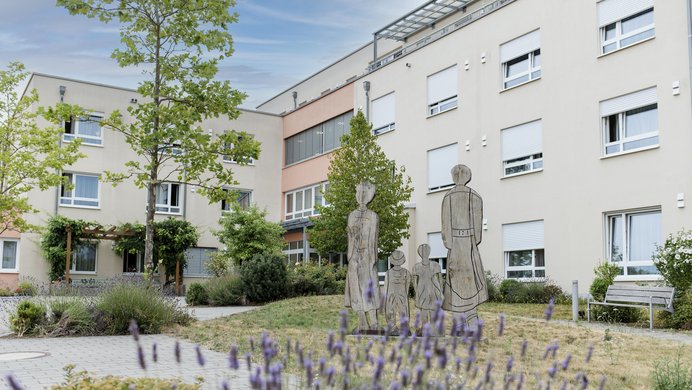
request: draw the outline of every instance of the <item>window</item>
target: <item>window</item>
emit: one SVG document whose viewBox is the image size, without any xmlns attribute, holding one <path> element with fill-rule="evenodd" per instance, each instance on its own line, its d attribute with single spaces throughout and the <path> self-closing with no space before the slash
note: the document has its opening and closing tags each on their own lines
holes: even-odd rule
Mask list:
<svg viewBox="0 0 692 390">
<path fill-rule="evenodd" d="M 158 213 L 181 214 L 180 199 L 180 185 L 173 183 L 161 183 L 156 186 L 156 212 Z"/>
<path fill-rule="evenodd" d="M 303 240 L 292 241 L 286 242 L 284 248 L 283 252 L 289 265 L 297 264 L 303 262 L 304 254 L 304 244 Z"/>
<path fill-rule="evenodd" d="M 99 177 L 97 176 L 86 175 L 71 173 L 64 173 L 63 176 L 66 180 L 72 184 L 73 188 L 72 190 L 67 190 L 65 186 L 61 186 L 60 199 L 60 205 L 65 206 L 81 207 L 94 208 L 98 208 L 100 204 L 99 195 Z"/>
<path fill-rule="evenodd" d="M 145 271 L 144 257 L 142 252 L 131 253 L 126 250 L 123 254 L 123 273 L 141 273 Z"/>
<path fill-rule="evenodd" d="M 189 276 L 206 277 L 211 275 L 207 269 L 207 263 L 209 262 L 211 255 L 218 250 L 215 248 L 208 248 L 196 247 L 194 248 L 188 248 L 185 253 L 187 264 L 183 272 L 183 276 Z"/>
<path fill-rule="evenodd" d="M 2 260 L 0 264 L 0 272 L 14 272 L 18 271 L 18 248 L 19 240 L 0 239 L 0 252 L 2 255 Z"/>
<path fill-rule="evenodd" d="M 322 194 L 328 189 L 328 183 L 324 182 L 316 185 L 285 193 L 285 221 L 316 215 L 320 213 L 315 209 L 315 205 L 319 205 L 323 206 L 327 204 Z"/>
<path fill-rule="evenodd" d="M 231 191 L 234 191 L 237 195 L 236 200 L 238 204 L 241 209 L 246 210 L 250 207 L 251 203 L 251 195 L 252 191 L 248 190 L 239 190 L 235 189 Z M 227 212 L 231 211 L 231 203 L 225 200 L 221 200 L 221 210 Z M 228 189 L 224 189 L 224 191 L 228 192 Z"/>
<path fill-rule="evenodd" d="M 656 146 L 659 142 L 659 135 L 656 88 L 652 87 L 648 89 L 601 102 L 600 107 L 604 138 L 604 154 L 609 155 L 633 151 Z"/>
<path fill-rule="evenodd" d="M 372 101 L 372 113 L 371 117 L 373 128 L 373 132 L 376 136 L 395 129 L 395 94 L 393 92 L 376 99 Z"/>
<path fill-rule="evenodd" d="M 536 30 L 501 45 L 500 49 L 503 77 L 503 88 L 506 89 L 537 79 L 541 77 L 541 61 L 540 38 L 540 30 Z"/>
<path fill-rule="evenodd" d="M 600 30 L 601 53 L 604 54 L 623 48 L 652 37 L 655 35 L 654 16 L 653 0 L 605 0 L 598 3 L 599 24 Z"/>
<path fill-rule="evenodd" d="M 177 141 L 174 141 L 162 144 L 159 144 L 159 150 L 162 155 L 181 155 L 184 153 L 181 142 L 176 140 Z"/>
<path fill-rule="evenodd" d="M 78 273 L 96 273 L 97 253 L 97 243 L 83 243 L 76 247 L 72 254 L 71 265 L 71 272 Z"/>
<path fill-rule="evenodd" d="M 328 152 L 341 146 L 341 137 L 350 132 L 350 127 L 349 123 L 354 113 L 350 111 L 285 139 L 285 165 L 289 165 Z"/>
<path fill-rule="evenodd" d="M 428 245 L 430 246 L 430 250 L 429 260 L 437 262 L 441 266 L 442 274 L 446 274 L 446 267 L 448 251 L 444 245 L 442 239 L 441 232 L 435 233 L 428 233 L 427 237 Z"/>
<path fill-rule="evenodd" d="M 225 149 L 229 151 L 228 154 L 224 154 L 222 157 L 223 162 L 238 164 L 254 165 L 255 161 L 254 159 L 250 157 L 246 157 L 241 160 L 237 160 L 230 154 L 230 150 L 234 149 L 233 148 L 233 144 L 232 143 L 228 143 L 225 145 Z M 239 136 L 239 140 L 241 139 Z"/>
<path fill-rule="evenodd" d="M 505 263 L 506 277 L 522 279 L 527 278 L 542 278 L 546 277 L 545 266 L 544 243 L 544 221 L 535 221 L 507 224 L 503 225 L 503 247 L 505 259 Z"/>
<path fill-rule="evenodd" d="M 451 67 L 431 75 L 427 79 L 428 109 L 428 116 L 432 116 L 456 108 L 458 104 L 458 75 L 457 64 Z"/>
<path fill-rule="evenodd" d="M 653 262 L 652 257 L 657 245 L 662 245 L 661 210 L 650 210 L 639 212 L 624 212 L 610 213 L 606 214 L 607 224 L 607 256 L 610 262 L 617 264 L 622 268 L 621 275 L 629 276 L 638 275 L 658 275 L 659 273 Z"/>
<path fill-rule="evenodd" d="M 502 146 L 502 152 L 504 175 L 509 176 L 520 173 L 541 170 L 543 166 L 542 139 L 542 122 L 540 120 L 501 130 Z"/>
<path fill-rule="evenodd" d="M 428 173 L 428 190 L 433 191 L 443 189 L 454 185 L 451 173 L 451 169 L 458 164 L 458 158 L 457 143 L 428 151 L 427 153 Z"/>
<path fill-rule="evenodd" d="M 103 118 L 103 116 L 99 114 L 90 114 L 87 116 L 76 120 L 66 121 L 64 124 L 64 131 L 63 140 L 66 142 L 72 141 L 76 138 L 80 138 L 83 144 L 96 145 L 102 145 L 102 131 L 100 122 Z"/>
</svg>

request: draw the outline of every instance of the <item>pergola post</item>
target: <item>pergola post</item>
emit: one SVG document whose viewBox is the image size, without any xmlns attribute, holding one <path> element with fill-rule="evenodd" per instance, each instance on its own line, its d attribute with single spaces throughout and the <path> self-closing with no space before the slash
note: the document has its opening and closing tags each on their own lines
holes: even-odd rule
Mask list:
<svg viewBox="0 0 692 390">
<path fill-rule="evenodd" d="M 179 257 L 176 261 L 175 281 L 176 285 L 176 295 L 179 296 L 180 296 L 180 262 Z"/>
</svg>

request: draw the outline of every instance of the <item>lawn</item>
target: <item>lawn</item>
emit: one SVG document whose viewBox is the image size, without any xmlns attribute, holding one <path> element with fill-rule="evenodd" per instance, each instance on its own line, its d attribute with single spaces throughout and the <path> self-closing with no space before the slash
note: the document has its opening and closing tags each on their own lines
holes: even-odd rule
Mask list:
<svg viewBox="0 0 692 390">
<path fill-rule="evenodd" d="M 431 369 L 425 370 L 428 381 L 434 378 L 444 381 L 446 375 L 451 383 L 476 383 L 484 377 L 489 362 L 492 362 L 491 380 L 500 385 L 514 373 L 514 389 L 520 372 L 524 372 L 524 388 L 536 388 L 540 382 L 550 380 L 553 387 L 558 389 L 566 380 L 570 388 L 581 382 L 576 378 L 582 371 L 590 382 L 590 387 L 597 388 L 602 377 L 606 376 L 605 389 L 646 388 L 651 387 L 651 374 L 656 362 L 680 353 L 685 364 L 692 365 L 692 345 L 576 324 L 542 319 L 545 305 L 488 303 L 481 306 L 480 314 L 485 322 L 484 338 L 478 345 L 477 359 L 468 372 L 464 369 L 468 351 L 466 345 L 461 345 L 452 353 L 452 337 L 431 339 L 436 347 L 447 345 L 450 356 L 445 355 L 449 364 L 443 366 L 438 359 L 442 354 L 434 354 L 431 359 Z M 187 338 L 217 351 L 228 351 L 231 345 L 237 345 L 241 356 L 250 350 L 250 337 L 255 340 L 255 346 L 265 330 L 277 343 L 282 355 L 288 339 L 293 344 L 297 339 L 306 352 L 313 350 L 312 361 L 316 363 L 321 356 L 327 358 L 327 366 L 333 364 L 340 373 L 341 361 L 338 355 L 330 358 L 325 347 L 329 331 L 339 329 L 339 313 L 342 309 L 342 296 L 322 296 L 297 298 L 272 303 L 250 312 L 215 320 L 195 323 L 187 327 L 179 327 L 174 330 L 175 336 Z M 395 337 L 381 344 L 379 338 L 347 336 L 344 344 L 353 350 L 354 359 L 364 362 L 357 375 L 351 375 L 351 385 L 370 383 L 378 353 L 385 358 L 385 377 L 394 378 L 396 356 L 403 356 L 402 371 L 406 366 L 413 371 L 416 363 L 427 364 L 422 352 L 409 361 L 406 348 L 398 348 L 399 341 Z M 571 319 L 571 305 L 556 305 L 553 319 Z M 294 353 L 286 362 L 288 372 L 303 375 L 303 369 L 297 365 Z M 506 323 L 503 335 L 498 337 L 499 313 L 506 313 Z M 555 355 L 544 359 L 546 347 L 556 342 L 558 347 Z M 506 363 L 510 356 L 515 360 L 512 369 L 507 375 Z M 528 340 L 527 353 L 521 358 L 521 343 Z M 585 359 L 590 345 L 594 345 L 590 362 L 585 364 Z M 569 354 L 571 358 L 567 370 L 562 370 L 561 365 Z M 349 311 L 349 327 L 356 325 L 355 315 Z M 253 361 L 261 362 L 261 351 L 254 350 Z M 553 379 L 547 375 L 555 362 L 557 369 Z M 461 369 L 457 371 L 455 364 L 456 357 L 463 359 Z M 450 322 L 448 317 L 447 330 L 449 334 Z"/>
</svg>

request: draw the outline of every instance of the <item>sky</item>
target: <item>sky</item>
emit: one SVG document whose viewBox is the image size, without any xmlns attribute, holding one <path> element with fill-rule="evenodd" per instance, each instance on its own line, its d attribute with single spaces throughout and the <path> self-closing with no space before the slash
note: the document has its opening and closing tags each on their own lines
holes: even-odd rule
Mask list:
<svg viewBox="0 0 692 390">
<path fill-rule="evenodd" d="M 372 40 L 372 33 L 424 3 L 426 0 L 238 0 L 233 10 L 239 14 L 239 21 L 228 28 L 234 39 L 234 55 L 220 64 L 218 79 L 231 81 L 231 86 L 248 94 L 241 107 L 252 109 L 261 103 Z M 72 16 L 65 10 L 55 6 L 55 0 L 0 0 L 0 68 L 5 69 L 9 61 L 21 61 L 30 71 L 131 88 L 136 88 L 143 77 L 138 68 L 120 68 L 109 54 L 120 45 L 117 25 L 104 23 L 81 16 Z"/>
</svg>

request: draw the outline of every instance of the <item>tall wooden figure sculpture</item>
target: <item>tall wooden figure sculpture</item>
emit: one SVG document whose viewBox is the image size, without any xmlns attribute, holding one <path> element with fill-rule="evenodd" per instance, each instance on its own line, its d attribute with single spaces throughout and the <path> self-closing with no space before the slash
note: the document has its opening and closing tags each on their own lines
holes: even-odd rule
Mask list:
<svg viewBox="0 0 692 390">
<path fill-rule="evenodd" d="M 422 323 L 431 322 L 435 311 L 437 307 L 437 302 L 443 299 L 441 280 L 441 267 L 439 263 L 428 260 L 431 250 L 429 244 L 423 244 L 418 247 L 418 253 L 421 258 L 421 262 L 415 264 L 413 272 L 415 295 L 415 305 L 420 310 Z"/>
<path fill-rule="evenodd" d="M 444 246 L 448 249 L 447 274 L 444 286 L 444 298 L 442 308 L 449 311 L 464 313 L 469 325 L 475 325 L 478 319 L 476 307 L 488 299 L 488 294 L 484 271 L 478 248 L 482 238 L 482 227 L 483 209 L 481 197 L 472 189 L 465 185 L 471 180 L 471 170 L 464 165 L 456 165 L 451 172 L 455 186 L 446 193 L 443 200 L 441 217 L 442 221 L 442 229 L 441 233 Z"/>
<path fill-rule="evenodd" d="M 385 314 L 387 322 L 394 327 L 398 324 L 397 319 L 398 314 L 398 321 L 403 317 L 410 318 L 409 311 L 409 307 L 408 292 L 411 281 L 411 275 L 406 268 L 401 267 L 406 260 L 404 253 L 400 250 L 396 250 L 389 256 L 389 261 L 392 266 L 386 273 L 385 279 L 386 291 Z"/>
<path fill-rule="evenodd" d="M 350 307 L 358 313 L 359 321 L 359 330 L 377 329 L 377 310 L 380 305 L 378 276 L 376 267 L 378 251 L 379 216 L 367 207 L 375 195 L 375 187 L 371 183 L 363 182 L 356 186 L 356 197 L 358 204 L 358 208 L 349 214 L 347 227 L 348 231 L 348 267 L 345 291 L 345 306 Z"/>
</svg>

